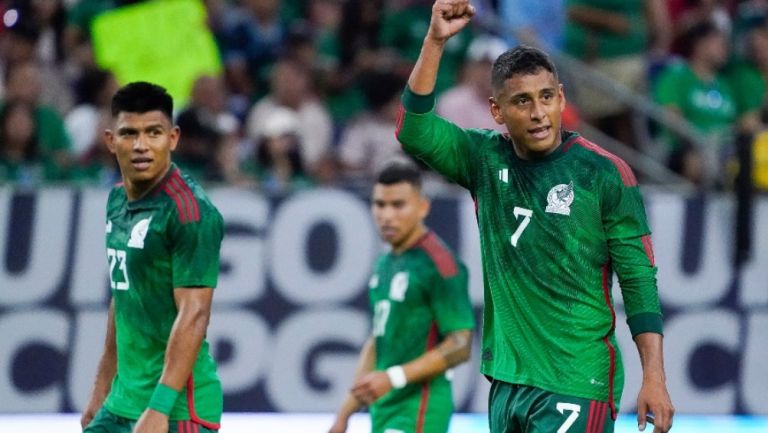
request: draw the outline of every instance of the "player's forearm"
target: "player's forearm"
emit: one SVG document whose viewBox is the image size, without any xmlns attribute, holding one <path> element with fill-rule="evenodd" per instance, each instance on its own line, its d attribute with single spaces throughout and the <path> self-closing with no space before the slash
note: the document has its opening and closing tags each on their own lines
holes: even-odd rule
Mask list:
<svg viewBox="0 0 768 433">
<path fill-rule="evenodd" d="M 112 301 L 108 311 L 107 328 L 104 347 L 98 366 L 93 388 L 91 394 L 91 401 L 97 404 L 101 404 L 108 394 L 111 388 L 111 384 L 116 372 L 116 361 L 117 363 L 114 317 L 114 301 Z"/>
<path fill-rule="evenodd" d="M 193 367 L 204 338 L 210 315 L 210 306 L 203 303 L 190 303 L 179 310 L 178 314 L 174 323 L 166 350 L 164 367 L 160 382 L 175 390 L 180 390 L 186 383 L 192 372 Z"/>
<path fill-rule="evenodd" d="M 369 337 L 366 341 L 361 349 L 353 381 L 354 383 L 363 376 L 373 370 L 375 366 L 375 343 L 373 337 Z M 337 413 L 337 418 L 346 420 L 354 413 L 361 408 L 362 404 L 350 391 L 346 396 Z"/>
<path fill-rule="evenodd" d="M 360 353 L 360 357 L 356 371 L 355 378 L 356 379 L 373 370 L 375 366 L 376 357 L 375 340 L 370 336 L 366 341 Z"/>
<path fill-rule="evenodd" d="M 467 361 L 469 359 L 471 350 L 471 330 L 462 330 L 448 334 L 444 340 L 438 346 L 412 361 L 402 366 L 408 383 L 419 382 L 429 379 L 455 366 Z"/>
<path fill-rule="evenodd" d="M 664 383 L 666 380 L 663 363 L 663 335 L 651 332 L 637 334 L 634 338 L 639 354 L 643 371 L 643 382 L 657 382 Z"/>
<path fill-rule="evenodd" d="M 410 75 L 408 82 L 409 88 L 415 93 L 419 95 L 426 95 L 431 94 L 434 90 L 440 62 L 446 41 L 436 40 L 428 34 L 423 43 L 420 55 Z"/>
</svg>

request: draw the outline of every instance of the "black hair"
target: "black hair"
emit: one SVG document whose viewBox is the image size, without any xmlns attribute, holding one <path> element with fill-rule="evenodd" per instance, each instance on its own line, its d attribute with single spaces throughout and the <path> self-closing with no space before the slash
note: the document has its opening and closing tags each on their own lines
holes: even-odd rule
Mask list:
<svg viewBox="0 0 768 433">
<path fill-rule="evenodd" d="M 299 138 L 292 134 L 287 137 L 291 142 L 290 146 L 287 150 L 287 156 L 293 176 L 304 176 L 306 172 L 305 164 L 301 152 Z M 257 146 L 255 154 L 256 161 L 259 166 L 264 169 L 273 168 L 275 164 L 275 157 L 270 153 L 268 142 L 271 138 L 262 137 Z"/>
<path fill-rule="evenodd" d="M 112 99 L 111 108 L 112 117 L 117 117 L 120 112 L 140 113 L 144 113 L 157 110 L 163 112 L 170 120 L 173 119 L 173 98 L 167 93 L 166 89 L 158 85 L 146 82 L 134 82 L 124 86 L 116 92 Z"/>
<path fill-rule="evenodd" d="M 520 45 L 512 49 L 508 50 L 502 54 L 494 61 L 492 69 L 492 86 L 495 91 L 503 88 L 505 80 L 519 74 L 528 75 L 532 75 L 536 74 L 543 69 L 552 73 L 557 81 L 558 74 L 555 66 L 550 57 L 543 51 L 534 47 L 524 45 Z"/>
<path fill-rule="evenodd" d="M 703 40 L 711 36 L 722 32 L 712 20 L 705 20 L 694 25 L 683 34 L 680 38 L 680 47 L 681 55 L 687 59 L 690 59 L 699 43 Z"/>
<path fill-rule="evenodd" d="M 75 91 L 76 99 L 78 104 L 83 104 L 98 105 L 99 95 L 104 89 L 113 75 L 109 71 L 96 68 L 89 68 L 83 72 L 82 76 L 75 82 Z"/>
<path fill-rule="evenodd" d="M 406 84 L 406 80 L 400 76 L 393 72 L 385 71 L 370 71 L 372 72 L 363 73 L 360 79 L 363 95 L 368 106 L 372 111 L 377 111 L 383 107 L 394 98 L 401 93 Z"/>
<path fill-rule="evenodd" d="M 384 185 L 391 185 L 403 182 L 410 183 L 416 190 L 421 190 L 422 184 L 421 172 L 419 170 L 415 165 L 407 162 L 396 161 L 389 164 L 381 170 L 377 178 L 376 183 Z"/>
<path fill-rule="evenodd" d="M 5 153 L 7 143 L 6 136 L 10 128 L 6 128 L 7 119 L 13 111 L 19 108 L 26 110 L 35 123 L 37 123 L 34 117 L 34 108 L 29 104 L 22 101 L 12 100 L 6 102 L 0 109 L 0 154 Z M 23 160 L 30 162 L 34 161 L 40 156 L 39 141 L 37 131 L 35 129 L 25 146 Z"/>
</svg>

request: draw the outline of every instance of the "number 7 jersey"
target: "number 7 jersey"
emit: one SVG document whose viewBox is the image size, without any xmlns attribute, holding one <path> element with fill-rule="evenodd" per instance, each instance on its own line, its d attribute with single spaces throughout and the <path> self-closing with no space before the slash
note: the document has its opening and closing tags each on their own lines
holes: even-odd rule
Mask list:
<svg viewBox="0 0 768 433">
<path fill-rule="evenodd" d="M 547 391 L 608 402 L 616 415 L 623 385 L 623 369 L 614 333 L 615 317 L 611 288 L 613 272 L 618 275 L 630 329 L 634 335 L 644 332 L 661 332 L 661 317 L 650 237 L 641 195 L 634 174 L 625 162 L 575 133 L 563 131 L 563 143 L 547 157 L 533 160 L 520 160 L 506 135 L 490 130 L 462 129 L 432 113 L 433 97 L 414 95 L 407 89 L 403 97 L 404 108 L 399 119 L 397 135 L 405 150 L 448 178 L 469 190 L 475 202 L 482 250 L 485 295 L 481 369 L 484 374 L 502 381 L 538 387 Z"/>
</svg>

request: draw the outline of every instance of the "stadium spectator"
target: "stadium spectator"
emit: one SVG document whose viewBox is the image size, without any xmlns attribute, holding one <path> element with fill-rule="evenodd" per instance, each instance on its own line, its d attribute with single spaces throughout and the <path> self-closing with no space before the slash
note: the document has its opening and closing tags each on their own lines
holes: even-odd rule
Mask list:
<svg viewBox="0 0 768 433">
<path fill-rule="evenodd" d="M 251 160 L 245 160 L 244 169 L 256 178 L 262 190 L 272 194 L 285 194 L 293 191 L 311 186 L 313 182 L 307 174 L 301 150 L 300 118 L 293 110 L 278 106 L 265 113 L 264 127 L 260 130 L 254 155 Z"/>
<path fill-rule="evenodd" d="M 493 61 L 508 48 L 504 41 L 487 35 L 477 37 L 471 42 L 467 51 L 467 57 L 462 68 L 460 81 L 458 85 L 448 89 L 439 97 L 436 109 L 438 114 L 464 128 L 481 128 L 502 130 L 502 126 L 497 124 L 490 115 L 489 106 L 489 99 L 492 95 L 491 82 L 491 69 Z"/>
<path fill-rule="evenodd" d="M 654 87 L 653 96 L 657 103 L 668 108 L 670 116 L 677 116 L 689 122 L 702 134 L 710 139 L 710 145 L 702 147 L 680 139 L 665 131 L 662 137 L 669 149 L 669 166 L 695 183 L 722 183 L 722 162 L 729 156 L 735 127 L 739 117 L 735 96 L 731 87 L 721 70 L 728 60 L 729 49 L 726 36 L 714 23 L 707 21 L 693 26 L 683 37 L 684 59 L 671 63 L 661 72 Z"/>
<path fill-rule="evenodd" d="M 13 65 L 6 76 L 6 101 L 20 102 L 29 105 L 33 110 L 35 121 L 35 134 L 40 145 L 39 155 L 46 160 L 44 178 L 51 180 L 64 180 L 70 175 L 73 161 L 71 153 L 71 142 L 60 115 L 51 107 L 40 103 L 41 94 L 43 88 L 42 73 L 38 65 L 32 62 L 26 62 Z"/>
<path fill-rule="evenodd" d="M 340 160 L 343 165 L 347 179 L 361 182 L 368 186 L 382 168 L 393 160 L 409 160 L 395 139 L 394 134 L 400 101 L 399 96 L 406 81 L 393 72 L 379 73 L 372 72 L 365 75 L 362 80 L 365 97 L 368 109 L 362 112 L 348 124 L 341 138 L 338 150 Z"/>
<path fill-rule="evenodd" d="M 45 179 L 43 164 L 39 156 L 41 148 L 36 136 L 36 128 L 33 107 L 23 102 L 7 102 L 0 110 L 0 183 L 9 182 L 27 186 L 39 186 Z"/>
<path fill-rule="evenodd" d="M 666 58 L 671 40 L 668 12 L 663 0 L 640 0 L 607 2 L 596 0 L 572 0 L 567 3 L 564 48 L 567 53 L 586 62 L 593 68 L 636 93 L 645 94 L 647 88 L 646 77 L 649 70 L 649 60 Z M 635 131 L 629 110 L 620 100 L 603 92 L 592 82 L 574 74 L 572 84 L 575 91 L 571 101 L 575 102 L 583 118 L 609 135 L 631 146 L 638 146 Z"/>
<path fill-rule="evenodd" d="M 240 125 L 238 119 L 226 110 L 226 92 L 223 79 L 217 76 L 204 75 L 195 80 L 188 105 L 177 117 L 177 125 L 181 128 L 182 134 L 175 155 L 177 164 L 199 180 L 208 181 L 227 181 L 239 184 L 242 180 L 238 170 L 239 161 L 236 155 Z"/>
<path fill-rule="evenodd" d="M 283 48 L 289 25 L 280 16 L 280 0 L 241 0 L 238 7 L 228 10 L 222 18 L 220 33 L 218 34 L 226 70 L 229 87 L 232 92 L 248 101 L 256 97 L 268 93 L 269 69 L 277 60 Z"/>
<path fill-rule="evenodd" d="M 311 73 L 294 60 L 284 59 L 275 64 L 271 76 L 271 87 L 270 92 L 255 104 L 248 115 L 246 127 L 248 136 L 255 140 L 263 136 L 263 132 L 269 128 L 269 113 L 279 107 L 287 108 L 293 111 L 298 118 L 298 128 L 297 132 L 300 139 L 300 150 L 302 158 L 310 174 L 314 169 L 315 165 L 325 156 L 331 147 L 333 129 L 331 119 L 324 105 L 315 92 L 311 78 Z"/>
</svg>

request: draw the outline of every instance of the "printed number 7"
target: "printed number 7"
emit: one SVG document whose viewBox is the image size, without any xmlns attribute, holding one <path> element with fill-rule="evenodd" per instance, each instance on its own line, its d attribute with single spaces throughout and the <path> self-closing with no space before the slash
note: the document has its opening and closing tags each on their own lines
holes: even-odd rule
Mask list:
<svg viewBox="0 0 768 433">
<path fill-rule="evenodd" d="M 516 247 L 519 239 L 525 229 L 528 225 L 532 216 L 532 210 L 524 208 L 518 207 L 513 208 L 513 213 L 516 219 L 520 216 L 523 216 L 523 219 L 520 223 L 516 230 L 511 237 L 510 241 L 512 246 Z"/>
<path fill-rule="evenodd" d="M 567 418 L 557 431 L 557 433 L 563 433 L 567 432 L 570 427 L 574 424 L 579 415 L 581 407 L 579 405 L 570 403 L 558 402 L 556 405 L 556 409 L 562 414 L 564 414 L 564 411 L 571 411 L 570 415 Z"/>
</svg>

